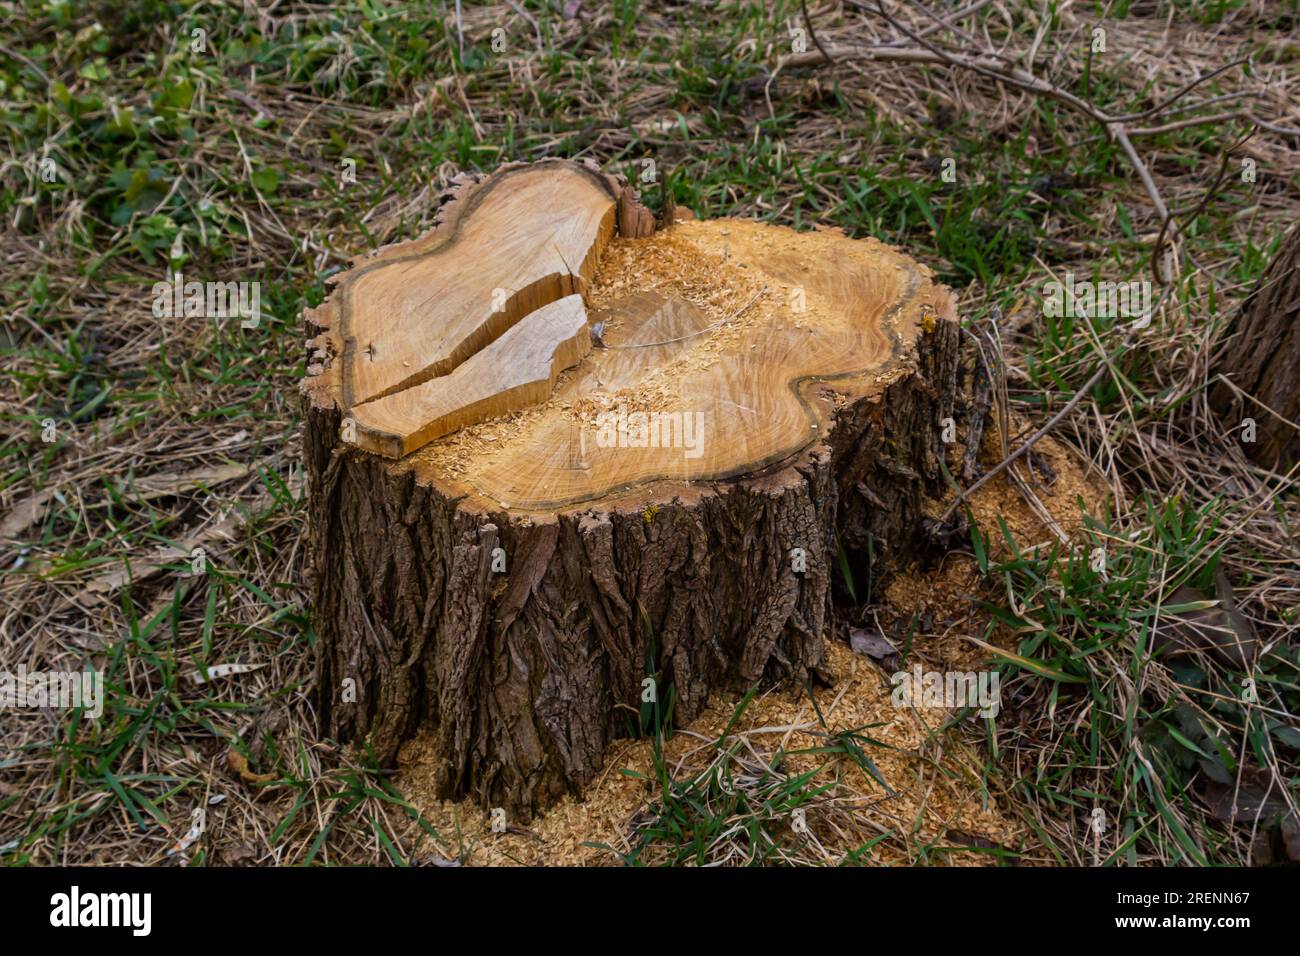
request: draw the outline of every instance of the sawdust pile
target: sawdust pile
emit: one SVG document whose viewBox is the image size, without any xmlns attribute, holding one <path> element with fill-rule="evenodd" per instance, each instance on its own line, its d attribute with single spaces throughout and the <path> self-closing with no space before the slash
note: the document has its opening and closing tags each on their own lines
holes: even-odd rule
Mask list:
<svg viewBox="0 0 1300 956">
<path fill-rule="evenodd" d="M 958 781 L 935 769 L 926 751 L 924 715 L 892 706 L 888 676 L 840 643 L 830 646 L 830 664 L 838 679 L 835 687 L 818 695 L 823 715 L 833 731 L 880 724 L 864 732 L 894 749 L 875 748 L 870 756 L 894 792 L 892 797 L 857 767 L 846 763 L 838 770 L 844 783 L 835 809 L 857 818 L 854 832 L 819 833 L 818 805 L 809 804 L 806 822 L 826 850 L 826 863 L 837 863 L 852 849 L 889 830 L 908 834 L 916 826 L 922 839 L 937 840 L 949 833 L 959 833 L 1013 848 L 1023 835 L 1018 827 L 980 797 L 977 778 L 969 771 Z M 627 853 L 635 843 L 630 828 L 655 795 L 646 786 L 654 777 L 650 740 L 617 741 L 607 754 L 605 774 L 582 801 L 569 797 L 527 826 L 510 826 L 505 833 L 492 833 L 489 814 L 471 802 L 443 802 L 431 797 L 431 776 L 423 761 L 427 752 L 419 737 L 403 751 L 403 768 L 396 785 L 443 835 L 461 832 L 467 865 L 608 865 L 620 862 L 616 854 L 587 844 L 606 844 L 617 853 Z M 758 750 L 771 754 L 825 745 L 816 714 L 808 697 L 773 689 L 754 700 L 731 736 L 746 736 Z M 737 700 L 717 701 L 689 727 L 676 733 L 664 748 L 668 765 L 679 768 L 678 778 L 713 755 L 713 745 L 731 720 Z M 787 758 L 786 773 L 798 773 L 818 766 L 819 758 L 803 755 Z M 882 843 L 872 861 L 889 863 L 910 862 L 890 844 Z M 983 861 L 976 853 L 955 853 L 949 861 L 968 866 Z"/>
</svg>

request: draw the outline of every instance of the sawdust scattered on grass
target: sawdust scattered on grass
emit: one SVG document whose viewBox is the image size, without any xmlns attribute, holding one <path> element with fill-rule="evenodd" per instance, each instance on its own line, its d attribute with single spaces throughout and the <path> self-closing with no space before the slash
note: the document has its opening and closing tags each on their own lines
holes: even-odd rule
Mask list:
<svg viewBox="0 0 1300 956">
<path fill-rule="evenodd" d="M 884 589 L 885 604 L 897 617 L 930 622 L 930 632 L 921 640 L 926 658 L 944 668 L 962 670 L 979 669 L 987 658 L 986 652 L 967 638 L 982 636 L 987 616 L 977 610 L 978 601 L 989 596 L 973 555 L 956 549 L 932 569 L 906 568 L 893 577 Z M 1056 527 L 1074 544 L 1081 544 L 1085 515 L 1097 515 L 1106 496 L 1105 484 L 1074 454 L 1048 434 L 1034 445 L 1035 452 L 1056 474 L 1049 484 L 1036 472 L 1031 474 L 1022 461 L 1013 466 L 1026 478 Z M 1024 495 L 1003 476 L 988 483 L 969 498 L 968 505 L 977 526 L 988 536 L 990 556 L 995 560 L 1008 551 L 998 521 L 1005 523 L 1021 551 L 1037 546 L 1050 547 L 1059 540 L 1054 529 L 1027 503 Z M 984 434 L 979 459 L 985 469 L 996 465 L 1003 457 L 996 422 Z M 953 498 L 952 494 L 927 504 L 927 512 L 937 518 Z M 995 631 L 991 642 L 998 646 L 1009 646 L 1013 636 Z M 957 447 L 953 459 L 959 459 L 964 449 Z M 1012 426 L 1018 430 L 1025 424 L 1017 419 Z"/>
<path fill-rule="evenodd" d="M 836 809 L 855 816 L 858 830 L 852 833 L 820 833 L 815 801 L 807 809 L 807 824 L 830 854 L 825 862 L 838 862 L 849 852 L 886 830 L 914 834 L 918 840 L 942 842 L 947 833 L 964 834 L 1014 849 L 1025 835 L 1020 827 L 981 799 L 977 776 L 968 771 L 958 780 L 936 770 L 923 744 L 927 733 L 922 714 L 893 706 L 888 676 L 837 641 L 829 646 L 829 663 L 837 678 L 835 687 L 817 695 L 826 721 L 833 731 L 877 725 L 864 732 L 895 749 L 874 748 L 870 756 L 895 794 L 889 796 L 859 768 L 846 761 L 839 771 L 850 796 L 841 797 Z M 618 740 L 608 749 L 604 774 L 581 801 L 570 796 L 528 824 L 493 833 L 489 812 L 470 801 L 439 801 L 432 793 L 432 775 L 426 762 L 433 753 L 421 737 L 404 747 L 398 787 L 442 834 L 460 833 L 466 865 L 610 865 L 634 847 L 630 826 L 653 798 L 646 781 L 655 779 L 651 741 Z M 772 753 L 826 745 L 808 696 L 775 688 L 755 699 L 732 734 L 747 736 L 760 753 Z M 710 761 L 716 742 L 733 715 L 737 697 L 718 699 L 683 731 L 679 731 L 663 747 L 668 765 L 681 768 L 678 777 Z M 787 758 L 788 774 L 812 769 L 823 758 L 802 755 Z M 954 865 L 980 865 L 987 860 L 974 852 L 958 851 L 947 858 Z M 875 862 L 909 863 L 892 845 L 881 844 Z M 933 714 L 927 715 L 932 727 L 938 723 Z"/>
</svg>

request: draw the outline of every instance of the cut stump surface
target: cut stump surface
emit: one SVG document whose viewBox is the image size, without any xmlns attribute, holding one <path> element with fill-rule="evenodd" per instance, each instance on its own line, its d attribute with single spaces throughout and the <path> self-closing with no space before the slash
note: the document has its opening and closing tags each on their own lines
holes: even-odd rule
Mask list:
<svg viewBox="0 0 1300 956">
<path fill-rule="evenodd" d="M 323 331 L 311 342 L 305 445 L 310 486 L 310 562 L 319 644 L 317 693 L 327 733 L 369 745 L 382 763 L 426 724 L 440 758 L 439 789 L 528 815 L 595 779 L 609 741 L 633 731 L 648 695 L 682 722 L 700 713 L 710 694 L 764 680 L 822 678 L 838 543 L 852 563 L 870 554 L 877 577 L 916 542 L 925 497 L 941 491 L 939 437 L 957 394 L 958 333 L 951 294 L 924 267 L 889 246 L 829 229 L 805 232 L 744 220 L 685 221 L 645 236 L 650 216 L 621 181 L 576 162 L 510 166 L 454 187 L 432 232 L 356 263 L 309 319 Z"/>
</svg>

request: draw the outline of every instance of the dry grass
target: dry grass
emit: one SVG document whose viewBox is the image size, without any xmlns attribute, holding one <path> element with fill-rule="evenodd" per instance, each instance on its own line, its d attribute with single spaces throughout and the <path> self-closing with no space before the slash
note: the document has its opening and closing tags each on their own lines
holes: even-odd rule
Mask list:
<svg viewBox="0 0 1300 956">
<path fill-rule="evenodd" d="M 1004 710 L 995 727 L 957 716 L 913 738 L 890 783 L 913 802 L 890 818 L 863 811 L 881 796 L 869 773 L 831 761 L 832 787 L 793 788 L 782 754 L 817 726 L 806 699 L 767 694 L 753 712 L 781 732 L 738 728 L 736 751 L 715 749 L 713 723 L 671 740 L 668 763 L 687 784 L 725 764 L 755 794 L 779 790 L 804 802 L 814 839 L 801 841 L 772 819 L 779 853 L 725 829 L 704 862 L 969 862 L 972 837 L 1040 863 L 1248 863 L 1279 852 L 1275 826 L 1222 812 L 1221 787 L 1295 808 L 1299 506 L 1293 477 L 1248 464 L 1234 433 L 1205 399 L 1221 327 L 1300 208 L 1296 108 L 1296 12 L 1268 2 L 1065 4 L 1046 22 L 1036 6 L 992 2 L 924 39 L 955 51 L 988 47 L 1060 86 L 1119 113 L 1146 111 L 1242 53 L 1255 61 L 1211 78 L 1168 109 L 1163 124 L 1235 109 L 1243 116 L 1134 138 L 1143 165 L 1171 211 L 1178 270 L 1147 329 L 1044 320 L 1041 287 L 1053 275 L 1151 278 L 1151 251 L 1165 225 L 1133 166 L 1092 118 L 976 71 L 850 55 L 815 64 L 815 53 L 896 44 L 937 25 L 916 3 L 814 3 L 806 61 L 787 60 L 800 7 L 603 4 L 565 20 L 557 3 L 424 10 L 392 4 L 384 17 L 294 2 L 246 15 L 235 8 L 79 5 L 74 14 L 0 3 L 0 107 L 7 119 L 0 191 L 1 382 L 0 659 L 4 668 L 102 669 L 110 698 L 99 722 L 48 709 L 0 712 L 0 859 L 20 863 L 377 863 L 462 857 L 482 811 L 409 804 L 389 774 L 319 738 L 308 698 L 313 640 L 298 543 L 303 521 L 295 385 L 303 370 L 301 308 L 319 303 L 324 277 L 356 254 L 428 228 L 442 188 L 462 169 L 550 155 L 589 156 L 620 170 L 649 155 L 682 204 L 702 215 L 748 215 L 802 227 L 827 221 L 904 246 L 961 290 L 961 308 L 995 368 L 1006 441 L 988 449 L 986 467 L 1070 400 L 1101 364 L 1107 371 L 1054 433 L 1104 482 L 1109 500 L 1084 527 L 1022 462 L 975 500 L 974 516 L 998 555 L 957 555 L 939 570 L 1003 613 L 972 618 L 918 586 L 870 594 L 840 612 L 846 626 L 880 628 L 934 663 L 970 659 L 969 633 L 1090 681 L 1090 694 L 1005 664 Z M 1261 644 L 1257 704 L 1241 704 L 1241 674 L 1211 658 L 1150 661 L 1150 635 L 1175 586 L 1222 568 Z M 151 289 L 171 265 L 196 278 L 263 282 L 260 326 L 153 315 Z M 559 860 L 613 860 L 583 839 L 627 855 L 666 812 L 663 780 L 637 791 L 599 833 L 564 832 Z M 1109 581 L 1062 570 L 1028 548 L 1064 538 L 1109 551 Z M 850 662 L 851 704 L 868 716 L 884 691 L 869 664 Z M 511 844 L 474 832 L 485 860 L 542 853 L 530 836 Z M 234 661 L 260 669 L 196 684 L 191 670 Z M 1019 565 L 998 531 L 997 516 L 1021 516 Z M 655 768 L 651 743 L 638 741 L 609 762 Z M 181 854 L 167 856 L 205 806 L 207 833 Z M 985 832 L 957 811 L 973 800 L 998 818 Z M 1088 56 L 1088 37 L 1106 8 L 1107 54 Z M 1226 746 L 1212 769 L 1168 730 L 1201 747 Z M 664 863 L 677 851 L 654 839 L 638 859 Z M 1099 841 L 1087 827 L 1098 806 L 1112 823 Z M 1225 150 L 1255 130 L 1231 155 L 1233 176 L 1217 181 Z M 190 52 L 191 27 L 208 29 L 208 51 Z M 507 52 L 491 53 L 491 29 L 507 29 Z M 927 785 L 952 802 L 927 815 Z M 208 571 L 190 575 L 193 548 L 204 548 Z M 58 180 L 41 181 L 39 158 L 54 159 Z M 356 160 L 357 183 L 340 183 L 344 159 Z M 1234 174 L 1246 158 L 1257 166 L 1253 184 Z M 546 829 L 584 814 L 568 805 Z M 978 843 L 981 860 L 1008 860 Z"/>
</svg>

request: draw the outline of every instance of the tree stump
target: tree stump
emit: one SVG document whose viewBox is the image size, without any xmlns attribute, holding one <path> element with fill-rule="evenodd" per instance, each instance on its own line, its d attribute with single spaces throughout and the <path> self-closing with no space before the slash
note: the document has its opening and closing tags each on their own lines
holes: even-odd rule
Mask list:
<svg viewBox="0 0 1300 956">
<path fill-rule="evenodd" d="M 326 733 L 365 745 L 380 764 L 392 763 L 401 744 L 427 725 L 438 754 L 440 792 L 529 816 L 599 775 L 605 750 L 652 693 L 680 724 L 698 715 L 712 694 L 770 680 L 824 679 L 838 547 L 857 565 L 870 553 L 876 577 L 917 543 L 924 497 L 941 492 L 941 436 L 957 390 L 959 340 L 953 298 L 923 266 L 876 240 L 851 240 L 835 229 L 802 232 L 745 220 L 682 221 L 655 232 L 652 217 L 622 181 L 574 161 L 512 165 L 453 187 L 432 232 L 354 263 L 308 320 L 319 328 L 305 380 L 310 572 L 318 643 L 317 700 Z"/>
<path fill-rule="evenodd" d="M 1220 412 L 1223 423 L 1240 435 L 1248 436 L 1243 447 L 1254 462 L 1284 473 L 1300 458 L 1300 432 L 1292 423 L 1300 423 L 1300 228 L 1294 226 L 1279 248 L 1276 255 L 1229 324 L 1212 366 L 1214 372 L 1227 378 L 1236 389 L 1216 380 L 1210 391 L 1211 405 Z M 1242 429 L 1246 417 L 1255 421 L 1255 435 Z M 1236 388 L 1256 401 L 1243 400 Z"/>
</svg>

